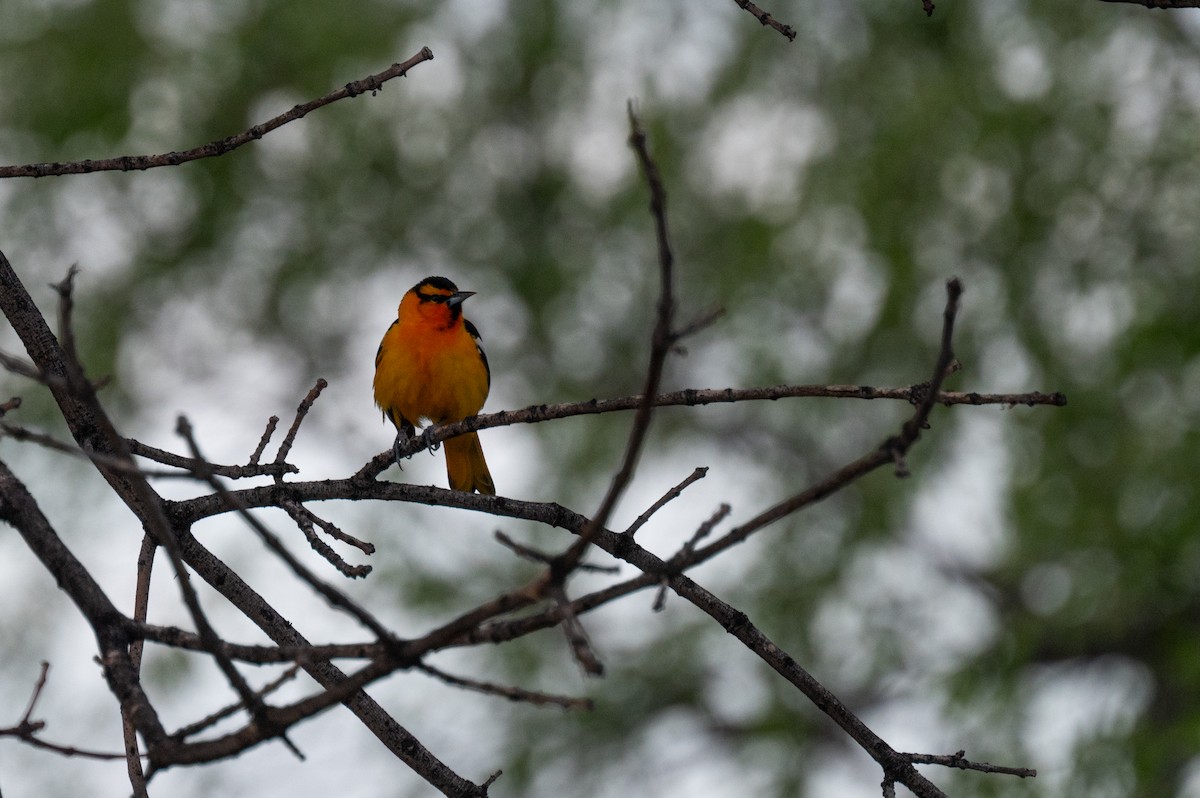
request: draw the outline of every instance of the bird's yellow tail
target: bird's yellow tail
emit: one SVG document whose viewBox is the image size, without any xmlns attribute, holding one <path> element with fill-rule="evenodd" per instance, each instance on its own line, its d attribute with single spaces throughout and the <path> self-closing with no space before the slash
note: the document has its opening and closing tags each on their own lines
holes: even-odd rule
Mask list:
<svg viewBox="0 0 1200 798">
<path fill-rule="evenodd" d="M 468 492 L 477 491 L 482 494 L 495 495 L 495 487 L 487 465 L 477 433 L 469 433 L 445 441 L 444 445 L 449 483 L 450 489 Z"/>
</svg>

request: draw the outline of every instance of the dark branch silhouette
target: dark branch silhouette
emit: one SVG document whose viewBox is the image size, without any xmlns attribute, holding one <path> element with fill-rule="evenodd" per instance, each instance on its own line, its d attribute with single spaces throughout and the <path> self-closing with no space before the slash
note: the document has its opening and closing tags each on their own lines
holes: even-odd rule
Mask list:
<svg viewBox="0 0 1200 798">
<path fill-rule="evenodd" d="M 339 100 L 379 91 L 387 81 L 404 76 L 416 65 L 433 59 L 433 52 L 427 46 L 414 56 L 381 72 L 350 83 L 317 99 L 299 105 L 243 132 L 184 151 L 152 155 L 119 156 L 112 158 L 6 166 L 0 166 L 0 178 L 57 176 L 105 171 L 139 171 L 157 167 L 174 166 L 199 159 L 222 156 L 244 145 L 257 140 L 288 123 L 302 118 L 310 112 Z"/>
<path fill-rule="evenodd" d="M 46 742 L 32 714 L 46 681 L 44 669 L 22 721 L 0 733 L 66 755 L 125 758 L 134 795 L 147 795 L 147 782 L 165 768 L 214 762 L 277 740 L 301 755 L 287 737 L 293 726 L 341 703 L 403 763 L 446 796 L 485 796 L 498 771 L 477 783 L 454 771 L 362 690 L 400 670 L 420 672 L 447 685 L 539 706 L 589 709 L 589 700 L 449 674 L 425 660 L 444 649 L 503 644 L 543 629 L 562 627 L 570 654 L 590 675 L 602 674 L 602 664 L 588 641 L 584 620 L 589 612 L 640 590 L 658 588 L 657 608 L 671 592 L 704 613 L 784 678 L 873 758 L 880 768 L 885 796 L 900 782 L 919 797 L 944 795 L 915 765 L 930 764 L 991 774 L 1034 776 L 1034 770 L 970 762 L 962 751 L 950 756 L 897 752 L 740 610 L 697 583 L 688 573 L 785 518 L 852 485 L 880 467 L 893 466 L 898 477 L 908 475 L 907 459 L 939 405 L 1063 406 L 1067 400 L 1059 393 L 992 394 L 942 391 L 944 381 L 956 368 L 952 346 L 963 285 L 949 279 L 940 343 L 930 379 L 904 388 L 841 385 L 698 389 L 660 393 L 664 362 L 681 340 L 710 324 L 718 313 L 704 312 L 677 328 L 676 266 L 668 232 L 666 189 L 639 119 L 630 106 L 630 142 L 647 185 L 658 258 L 659 292 L 641 395 L 489 413 L 431 429 L 405 446 L 404 456 L 466 432 L 608 412 L 634 411 L 623 457 L 600 504 L 590 517 L 556 503 L 535 502 L 378 480 L 393 459 L 391 450 L 374 457 L 349 477 L 314 481 L 292 480 L 299 470 L 287 457 L 326 384 L 320 379 L 301 403 L 271 462 L 262 462 L 279 421 L 272 416 L 245 465 L 214 465 L 201 453 L 200 435 L 183 416 L 177 426 L 187 454 L 171 453 L 121 436 L 76 353 L 71 323 L 76 270 L 54 287 L 59 297 L 57 337 L 0 251 L 0 308 L 18 335 L 29 358 L 0 355 L 0 365 L 50 392 L 74 443 L 3 421 L 0 435 L 88 459 L 134 516 L 144 541 L 135 568 L 136 594 L 132 617 L 121 612 L 56 532 L 15 470 L 0 460 L 0 520 L 14 527 L 93 629 L 105 680 L 124 722 L 124 754 L 87 752 Z M 732 528 L 723 529 L 730 507 L 723 503 L 665 560 L 639 544 L 634 535 L 707 471 L 699 467 L 654 502 L 623 532 L 607 528 L 613 512 L 635 477 L 639 457 L 656 408 L 802 398 L 906 400 L 914 409 L 900 429 L 854 460 Z M 327 501 L 389 501 L 457 508 L 540 524 L 566 533 L 559 553 L 542 552 L 499 533 L 495 538 L 513 554 L 540 564 L 534 577 L 476 605 L 464 607 L 411 638 L 400 638 L 367 608 L 305 566 L 255 511 L 280 508 L 317 553 L 344 577 L 366 577 L 371 567 L 346 563 L 321 537 L 325 535 L 371 555 L 373 547 L 317 515 L 308 504 Z M 192 535 L 195 523 L 225 513 L 235 513 L 304 586 L 362 626 L 364 641 L 316 645 Z M 173 732 L 165 730 L 139 669 L 146 643 L 212 658 L 233 695 Z M 0 176 L 68 174 L 111 169 L 143 169 L 223 154 L 333 101 L 372 90 L 433 56 L 425 49 L 408 61 L 322 97 L 231 138 L 183 153 L 1 168 Z M 163 548 L 192 629 L 146 623 L 154 554 Z M 191 580 L 195 575 L 266 634 L 272 644 L 252 645 L 229 641 L 210 621 Z M 192 479 L 204 492 L 190 499 L 166 500 L 150 482 L 164 476 Z M 302 671 L 314 678 L 319 688 L 298 699 L 280 703 L 278 688 Z M 584 568 L 615 580 L 585 595 L 571 596 L 569 577 Z M 291 666 L 277 679 L 255 688 L 241 670 L 252 663 Z M 594 549 L 635 568 L 635 575 L 623 578 L 611 567 L 583 561 Z M 792 40 L 796 32 L 746 0 L 734 2 Z M 21 406 L 16 397 L 0 407 L 6 417 Z M 167 471 L 142 469 L 135 457 L 165 467 Z M 221 480 L 266 480 L 232 487 Z"/>
</svg>

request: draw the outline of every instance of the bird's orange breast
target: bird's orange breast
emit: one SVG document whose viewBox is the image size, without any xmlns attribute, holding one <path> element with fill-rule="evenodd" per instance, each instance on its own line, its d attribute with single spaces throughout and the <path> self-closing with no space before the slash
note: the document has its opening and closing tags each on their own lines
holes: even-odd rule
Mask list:
<svg viewBox="0 0 1200 798">
<path fill-rule="evenodd" d="M 489 380 L 486 367 L 481 359 L 474 340 L 461 322 L 445 327 L 429 324 L 427 320 L 417 319 L 410 322 L 399 320 L 389 328 L 381 344 L 374 382 L 375 401 L 395 422 L 397 414 L 413 425 L 423 418 L 439 424 L 450 423 L 478 413 L 487 397 Z"/>
</svg>

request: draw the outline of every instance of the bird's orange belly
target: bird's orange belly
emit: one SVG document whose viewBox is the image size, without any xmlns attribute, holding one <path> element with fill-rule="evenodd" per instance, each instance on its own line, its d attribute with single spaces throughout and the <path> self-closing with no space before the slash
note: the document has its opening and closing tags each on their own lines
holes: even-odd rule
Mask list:
<svg viewBox="0 0 1200 798">
<path fill-rule="evenodd" d="M 442 348 L 436 358 L 430 358 L 421 346 L 397 347 L 385 350 L 377 371 L 375 381 L 375 398 L 378 405 L 390 414 L 398 413 L 410 422 L 426 419 L 439 424 L 452 422 L 475 414 L 482 408 L 487 395 L 487 375 L 471 342 L 471 349 L 456 356 Z"/>
</svg>

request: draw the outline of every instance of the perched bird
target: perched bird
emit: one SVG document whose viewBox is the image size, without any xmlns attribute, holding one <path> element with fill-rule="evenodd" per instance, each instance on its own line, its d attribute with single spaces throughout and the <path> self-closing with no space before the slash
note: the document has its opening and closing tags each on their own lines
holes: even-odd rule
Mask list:
<svg viewBox="0 0 1200 798">
<path fill-rule="evenodd" d="M 403 444 L 415 433 L 415 424 L 422 419 L 444 425 L 479 413 L 490 389 L 490 370 L 477 328 L 462 316 L 462 303 L 475 292 L 459 291 L 454 283 L 444 277 L 430 276 L 421 281 L 403 296 L 395 319 L 381 341 L 375 360 L 374 393 L 375 402 L 398 429 L 394 448 L 398 457 Z M 444 445 L 450 489 L 494 495 L 495 488 L 476 432 L 445 440 Z"/>
</svg>

